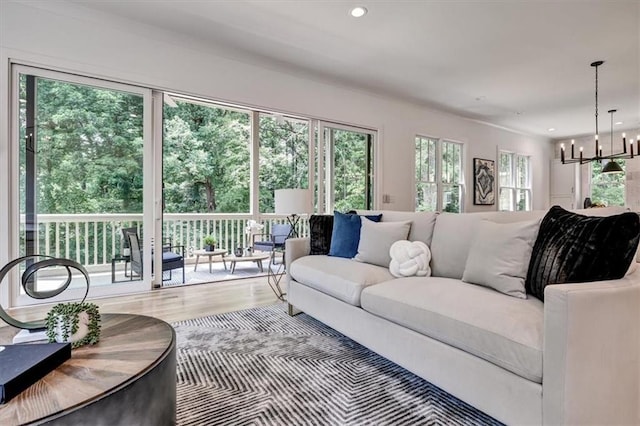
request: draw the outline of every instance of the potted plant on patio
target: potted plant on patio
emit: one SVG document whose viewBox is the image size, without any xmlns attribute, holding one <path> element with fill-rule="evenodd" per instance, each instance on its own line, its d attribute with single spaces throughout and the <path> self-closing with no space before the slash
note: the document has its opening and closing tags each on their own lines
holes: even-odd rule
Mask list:
<svg viewBox="0 0 640 426">
<path fill-rule="evenodd" d="M 205 246 L 205 250 L 208 251 L 212 251 L 215 249 L 216 239 L 211 235 L 206 235 L 208 236 L 204 237 L 203 242 Z"/>
</svg>

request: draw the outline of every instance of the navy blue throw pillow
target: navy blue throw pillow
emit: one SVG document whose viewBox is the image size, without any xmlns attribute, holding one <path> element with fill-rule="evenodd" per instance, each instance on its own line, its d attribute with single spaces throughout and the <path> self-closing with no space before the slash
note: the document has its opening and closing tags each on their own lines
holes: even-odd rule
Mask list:
<svg viewBox="0 0 640 426">
<path fill-rule="evenodd" d="M 550 284 L 576 283 L 618 279 L 623 277 L 634 259 L 640 238 L 640 220 L 638 214 L 630 212 L 606 217 L 588 217 L 567 211 L 558 206 L 553 206 L 542 220 L 532 254 L 525 283 L 526 291 L 544 302 L 544 288 Z"/>
<path fill-rule="evenodd" d="M 329 256 L 349 258 L 353 258 L 357 253 L 360 238 L 361 220 L 360 216 L 355 214 L 344 214 L 334 210 L 334 217 Z M 382 216 L 383 215 L 367 215 L 365 217 L 375 222 L 379 222 Z"/>
</svg>

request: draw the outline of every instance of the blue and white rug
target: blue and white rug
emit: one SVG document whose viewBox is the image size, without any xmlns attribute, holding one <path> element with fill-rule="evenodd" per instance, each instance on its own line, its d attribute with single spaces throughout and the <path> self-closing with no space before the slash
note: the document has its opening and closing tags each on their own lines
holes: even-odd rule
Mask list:
<svg viewBox="0 0 640 426">
<path fill-rule="evenodd" d="M 292 318 L 286 314 L 286 303 L 173 323 L 177 334 L 178 354 L 177 385 L 178 390 L 177 425 L 496 425 L 497 421 L 303 313 Z"/>
</svg>

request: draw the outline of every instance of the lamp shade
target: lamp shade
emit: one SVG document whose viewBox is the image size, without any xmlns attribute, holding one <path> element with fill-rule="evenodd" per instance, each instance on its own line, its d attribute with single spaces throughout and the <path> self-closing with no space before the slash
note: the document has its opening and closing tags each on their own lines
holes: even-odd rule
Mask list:
<svg viewBox="0 0 640 426">
<path fill-rule="evenodd" d="M 606 163 L 602 170 L 602 173 L 621 173 L 624 171 L 623 170 L 619 164 L 614 160 L 611 160 Z"/>
<path fill-rule="evenodd" d="M 287 215 L 307 213 L 311 212 L 311 204 L 308 189 L 280 189 L 275 191 L 275 214 Z"/>
</svg>

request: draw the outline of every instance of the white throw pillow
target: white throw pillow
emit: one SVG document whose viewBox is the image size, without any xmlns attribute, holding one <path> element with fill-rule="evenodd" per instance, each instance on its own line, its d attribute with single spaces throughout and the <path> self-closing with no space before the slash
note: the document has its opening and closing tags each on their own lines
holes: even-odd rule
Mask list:
<svg viewBox="0 0 640 426">
<path fill-rule="evenodd" d="M 381 266 L 388 267 L 391 260 L 389 253 L 390 248 L 393 243 L 400 240 L 406 240 L 410 230 L 411 221 L 397 222 L 382 222 L 376 223 L 363 216 L 361 218 L 362 227 L 361 225 L 360 239 L 358 247 L 358 251 L 354 259 L 358 261 L 377 265 Z"/>
<path fill-rule="evenodd" d="M 502 293 L 516 297 L 526 299 L 525 280 L 533 248 L 540 224 L 540 220 L 503 224 L 486 221 L 481 223 L 476 234 L 472 240 L 462 279 L 463 281 L 492 288 Z"/>
<path fill-rule="evenodd" d="M 391 261 L 389 267 L 390 273 L 396 277 L 421 276 L 431 276 L 431 270 L 429 265 L 431 258 L 431 253 L 429 248 L 425 243 L 418 241 L 413 242 L 404 240 L 393 243 L 390 249 L 390 253 Z"/>
</svg>

